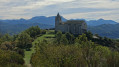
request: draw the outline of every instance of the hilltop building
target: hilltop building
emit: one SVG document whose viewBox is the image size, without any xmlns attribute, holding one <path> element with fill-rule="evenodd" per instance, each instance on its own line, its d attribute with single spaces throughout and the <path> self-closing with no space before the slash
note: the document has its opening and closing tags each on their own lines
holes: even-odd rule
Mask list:
<svg viewBox="0 0 119 67">
<path fill-rule="evenodd" d="M 60 31 L 64 33 L 68 32 L 74 34 L 81 34 L 86 32 L 87 30 L 87 25 L 84 20 L 69 20 L 65 22 L 62 22 L 61 16 L 59 14 L 59 12 L 55 18 L 55 29 L 56 33 L 58 31 Z"/>
</svg>

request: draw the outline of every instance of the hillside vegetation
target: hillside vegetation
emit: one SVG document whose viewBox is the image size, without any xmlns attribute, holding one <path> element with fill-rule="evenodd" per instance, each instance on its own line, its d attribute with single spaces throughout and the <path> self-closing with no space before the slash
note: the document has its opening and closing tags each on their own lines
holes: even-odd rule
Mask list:
<svg viewBox="0 0 119 67">
<path fill-rule="evenodd" d="M 42 30 L 37 26 L 32 27 L 34 26 L 31 27 L 28 29 L 22 32 L 17 35 L 10 36 L 9 34 L 5 34 L 5 35 L 0 34 L 0 67 L 27 67 L 25 66 L 31 67 L 30 62 L 31 57 L 32 53 L 33 53 L 35 52 L 34 43 L 33 43 L 35 39 L 39 36 L 43 36 L 41 35 L 46 34 L 46 31 L 44 30 Z"/>
<path fill-rule="evenodd" d="M 34 67 L 40 67 L 38 66 L 45 67 L 118 67 L 119 65 L 119 59 L 116 58 L 119 58 L 118 46 L 119 42 L 114 40 L 109 39 L 105 37 L 106 38 L 103 38 L 99 36 L 99 39 L 94 39 L 92 36 L 91 32 L 87 32 L 86 34 L 80 35 L 78 37 L 73 35 L 69 33 L 62 34 L 62 32 L 57 32 L 56 36 L 54 33 L 53 31 L 49 31 L 53 33 L 48 33 L 38 38 L 35 44 L 36 46 L 36 52 L 32 55 L 31 60 L 31 65 Z M 54 34 L 55 36 L 55 38 L 54 39 Z"/>
<path fill-rule="evenodd" d="M 101 36 L 111 38 L 119 38 L 119 24 L 102 24 L 104 25 L 94 26 L 88 26 L 88 30 L 95 34 L 99 34 Z"/>
<path fill-rule="evenodd" d="M 37 26 L 33 26 L 28 29 L 22 32 L 17 35 L 10 36 L 9 34 L 1 35 L 0 33 L 0 67 L 40 67 L 118 67 L 119 65 L 119 40 L 110 39 L 106 37 L 100 37 L 100 36 L 96 34 L 95 36 L 90 32 L 83 33 L 82 35 L 73 35 L 69 33 L 67 33 L 63 34 L 63 33 L 59 31 L 56 34 L 54 30 L 43 30 L 41 29 Z"/>
</svg>

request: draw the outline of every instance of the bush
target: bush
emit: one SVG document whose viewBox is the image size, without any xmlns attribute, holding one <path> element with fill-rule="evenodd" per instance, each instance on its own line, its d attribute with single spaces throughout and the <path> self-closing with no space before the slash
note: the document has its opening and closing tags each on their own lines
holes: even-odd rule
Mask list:
<svg viewBox="0 0 119 67">
<path fill-rule="evenodd" d="M 23 65 L 24 63 L 23 57 L 20 55 L 14 52 L 8 51 L 6 51 L 0 50 L 0 66 L 5 67 L 7 67 L 9 65 Z"/>
</svg>

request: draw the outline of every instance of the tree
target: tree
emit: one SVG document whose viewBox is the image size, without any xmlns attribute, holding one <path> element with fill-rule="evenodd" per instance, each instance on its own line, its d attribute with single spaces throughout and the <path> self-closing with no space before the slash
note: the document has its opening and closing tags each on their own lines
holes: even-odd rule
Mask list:
<svg viewBox="0 0 119 67">
<path fill-rule="evenodd" d="M 80 36 L 75 39 L 75 43 L 83 44 L 81 43 L 86 42 L 88 41 L 88 40 L 86 36 L 86 34 L 81 34 L 83 35 L 78 35 Z"/>
<path fill-rule="evenodd" d="M 26 34 L 28 33 L 22 32 L 23 33 L 19 34 L 18 38 L 16 40 L 17 46 L 20 48 L 25 49 L 29 48 L 29 45 L 27 44 L 31 44 L 32 40 L 30 36 L 31 35 Z"/>
<path fill-rule="evenodd" d="M 26 32 L 26 33 L 30 35 L 30 37 L 34 38 L 38 35 L 41 34 L 41 29 L 37 26 L 33 26 L 28 29 L 24 31 Z M 44 30 L 43 33 L 45 33 Z"/>
<path fill-rule="evenodd" d="M 15 52 L 2 50 L 0 48 L 0 67 L 14 67 L 14 66 L 18 67 L 22 66 L 24 63 L 23 57 Z M 19 66 L 19 65 L 20 65 L 21 66 Z"/>
<path fill-rule="evenodd" d="M 74 42 L 74 36 L 73 35 L 69 33 L 65 33 L 65 35 L 69 43 L 69 44 L 73 44 Z"/>
<path fill-rule="evenodd" d="M 87 40 L 92 40 L 93 39 L 93 35 L 89 30 L 87 33 L 86 31 L 86 37 L 89 39 Z"/>
<path fill-rule="evenodd" d="M 109 54 L 111 55 L 107 55 L 109 56 L 105 58 L 107 58 L 107 62 L 106 62 L 108 67 L 118 67 L 119 65 L 119 52 L 115 51 L 113 51 Z"/>
<path fill-rule="evenodd" d="M 6 50 L 13 50 L 15 46 L 15 45 L 10 42 L 6 41 L 7 42 L 3 42 L 0 46 L 1 49 Z"/>
<path fill-rule="evenodd" d="M 62 35 L 61 40 L 60 39 L 61 44 L 67 45 L 68 43 L 68 41 L 65 35 Z"/>
<path fill-rule="evenodd" d="M 56 40 L 58 43 L 59 45 L 60 43 L 62 35 L 62 32 L 60 31 L 59 30 L 56 34 Z"/>
<path fill-rule="evenodd" d="M 18 35 L 13 35 L 13 37 L 12 41 L 15 41 L 17 39 Z"/>
<path fill-rule="evenodd" d="M 12 38 L 9 34 L 5 34 L 1 39 L 4 41 L 11 41 L 12 39 Z"/>
</svg>

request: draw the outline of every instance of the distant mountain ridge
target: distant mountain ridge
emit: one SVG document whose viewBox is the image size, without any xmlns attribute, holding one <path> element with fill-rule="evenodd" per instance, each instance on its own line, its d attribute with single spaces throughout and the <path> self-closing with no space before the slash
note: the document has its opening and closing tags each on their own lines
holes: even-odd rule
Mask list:
<svg viewBox="0 0 119 67">
<path fill-rule="evenodd" d="M 37 23 L 51 25 L 55 25 L 55 16 L 48 17 L 42 16 L 35 16 L 37 17 L 33 17 L 30 19 L 26 19 L 28 20 L 21 18 L 22 19 L 9 20 L 0 20 L 2 22 L 14 24 L 19 24 L 23 23 L 21 24 L 33 23 Z M 62 17 L 62 20 L 65 21 L 66 21 L 66 19 Z"/>
<path fill-rule="evenodd" d="M 104 24 L 116 24 L 118 23 L 112 20 L 108 20 L 100 19 L 98 20 L 94 20 L 86 21 L 87 23 L 87 25 L 94 26 L 96 26 Z"/>
<path fill-rule="evenodd" d="M 23 19 L 23 18 L 15 20 L 0 20 L 0 33 L 4 34 L 7 33 L 12 34 L 10 35 L 17 34 L 22 31 L 29 28 L 29 27 L 38 25 L 41 29 L 45 29 L 54 28 L 55 24 L 55 16 L 48 17 L 42 16 L 37 16 L 35 17 L 34 17 L 30 19 Z M 119 23 L 116 22 L 112 20 L 108 20 L 101 19 L 97 20 L 93 20 L 87 21 L 86 22 L 88 26 L 88 30 L 92 31 L 91 32 L 95 34 L 96 33 L 100 35 L 101 36 L 105 36 L 111 38 L 119 38 L 119 29 L 118 31 L 119 27 Z M 86 20 L 84 19 L 70 19 L 73 20 Z M 66 21 L 68 20 L 62 17 L 63 22 L 64 21 Z"/>
<path fill-rule="evenodd" d="M 88 26 L 88 30 L 95 34 L 99 34 L 99 35 L 104 37 L 105 35 L 105 37 L 114 38 L 119 38 L 119 23 L 117 24 L 105 24 L 97 26 Z"/>
<path fill-rule="evenodd" d="M 30 19 L 26 19 L 28 20 L 21 18 L 22 19 L 12 20 L 0 20 L 2 22 L 6 22 L 14 24 L 18 24 L 21 23 L 19 24 L 23 23 L 21 24 L 33 23 L 37 23 L 51 25 L 55 25 L 55 16 L 46 17 L 44 16 L 37 16 Z M 98 20 L 94 20 L 86 21 L 87 25 L 92 26 L 96 26 L 104 24 L 116 24 L 118 23 L 112 20 L 108 20 L 100 19 Z M 63 17 L 62 18 L 62 21 L 65 21 L 68 20 Z M 72 20 L 86 20 L 84 19 L 69 19 Z"/>
</svg>

